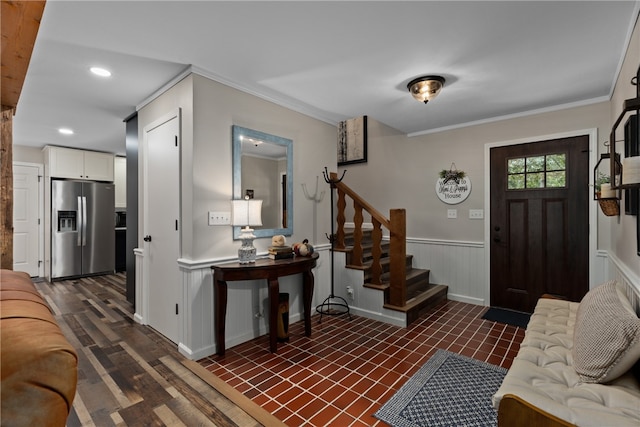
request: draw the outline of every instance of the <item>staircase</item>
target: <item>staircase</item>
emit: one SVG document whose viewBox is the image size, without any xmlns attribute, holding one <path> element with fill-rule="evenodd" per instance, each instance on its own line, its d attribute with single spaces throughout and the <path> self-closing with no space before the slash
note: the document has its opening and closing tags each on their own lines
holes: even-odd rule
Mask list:
<svg viewBox="0 0 640 427">
<path fill-rule="evenodd" d="M 383 293 L 383 308 L 405 313 L 407 327 L 435 305 L 447 299 L 447 285 L 430 284 L 429 278 L 430 270 L 412 268 L 413 255 L 406 254 L 406 221 L 404 209 L 394 209 L 390 211 L 390 219 L 386 218 L 365 201 L 351 189 L 338 179 L 336 173 L 331 173 L 332 188 L 337 189 L 338 196 L 337 231 L 334 237 L 334 251 L 346 253 L 346 268 L 364 271 L 364 287 L 379 290 Z M 346 215 L 346 197 L 353 199 L 353 229 L 345 229 Z M 364 211 L 371 216 L 372 229 L 363 229 Z M 382 240 L 382 227 L 389 229 L 389 239 Z"/>
<path fill-rule="evenodd" d="M 383 293 L 384 308 L 405 313 L 407 326 L 408 326 L 440 302 L 446 300 L 448 287 L 446 285 L 432 284 L 429 280 L 430 270 L 413 268 L 412 264 L 413 256 L 409 254 L 405 256 L 404 270 L 406 282 L 406 300 L 404 305 L 395 305 L 390 303 L 390 263 L 389 251 L 390 245 L 389 241 L 381 243 L 381 260 L 382 272 L 379 283 L 372 282 L 371 268 L 373 263 L 371 230 L 363 230 L 362 246 L 363 250 L 362 262 L 360 263 L 353 259 L 353 253 L 352 249 L 354 244 L 353 230 L 345 229 L 345 249 L 336 249 L 336 252 L 346 252 L 347 260 L 346 268 L 364 271 L 364 287 L 378 290 Z"/>
</svg>

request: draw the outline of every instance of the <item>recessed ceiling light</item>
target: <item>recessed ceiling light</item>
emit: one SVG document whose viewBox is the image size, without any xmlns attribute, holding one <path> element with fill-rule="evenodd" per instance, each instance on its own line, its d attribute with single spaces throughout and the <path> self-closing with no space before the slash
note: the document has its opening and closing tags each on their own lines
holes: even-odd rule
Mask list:
<svg viewBox="0 0 640 427">
<path fill-rule="evenodd" d="M 108 70 L 103 68 L 97 67 L 91 67 L 90 70 L 93 74 L 103 77 L 109 77 L 111 76 L 111 72 Z"/>
<path fill-rule="evenodd" d="M 70 135 L 74 134 L 74 131 L 72 129 L 68 128 L 60 128 L 58 129 L 59 133 L 66 135 Z"/>
</svg>

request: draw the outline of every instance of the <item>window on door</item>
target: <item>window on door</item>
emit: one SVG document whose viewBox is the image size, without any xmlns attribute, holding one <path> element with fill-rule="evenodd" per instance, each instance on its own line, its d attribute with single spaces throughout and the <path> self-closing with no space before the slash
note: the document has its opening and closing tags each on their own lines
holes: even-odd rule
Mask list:
<svg viewBox="0 0 640 427">
<path fill-rule="evenodd" d="M 507 159 L 507 190 L 543 189 L 546 188 L 566 188 L 566 174 L 567 170 L 566 153 L 554 153 L 552 154 L 540 155 L 525 157 L 520 157 Z"/>
</svg>

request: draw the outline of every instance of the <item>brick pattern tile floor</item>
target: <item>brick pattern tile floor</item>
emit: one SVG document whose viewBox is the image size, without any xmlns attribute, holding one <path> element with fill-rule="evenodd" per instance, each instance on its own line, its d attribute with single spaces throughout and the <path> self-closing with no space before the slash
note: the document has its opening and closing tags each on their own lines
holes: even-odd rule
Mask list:
<svg viewBox="0 0 640 427">
<path fill-rule="evenodd" d="M 438 349 L 444 349 L 509 369 L 524 336 L 524 329 L 481 319 L 487 307 L 446 300 L 406 329 L 357 316 L 323 316 L 322 323 L 318 322 L 319 317 L 314 315 L 312 337 L 304 337 L 304 322 L 293 323 L 289 329 L 290 342 L 279 344 L 277 353 L 273 354 L 268 351 L 268 336 L 263 336 L 226 350 L 225 357 L 213 356 L 200 360 L 200 364 L 290 426 L 386 426 L 372 416 Z"/>
</svg>

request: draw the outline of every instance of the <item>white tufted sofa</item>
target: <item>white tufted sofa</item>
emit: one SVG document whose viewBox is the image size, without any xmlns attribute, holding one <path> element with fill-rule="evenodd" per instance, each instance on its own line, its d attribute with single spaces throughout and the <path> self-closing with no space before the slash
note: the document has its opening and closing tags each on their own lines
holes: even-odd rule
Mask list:
<svg viewBox="0 0 640 427">
<path fill-rule="evenodd" d="M 528 325 L 525 336 L 518 353 L 501 386 L 493 398 L 493 405 L 498 411 L 498 426 L 567 426 L 571 425 L 604 427 L 609 426 L 640 426 L 640 383 L 630 370 L 620 377 L 606 384 L 588 383 L 582 382 L 573 365 L 572 351 L 574 339 L 574 330 L 579 303 L 556 299 L 540 298 Z"/>
</svg>

